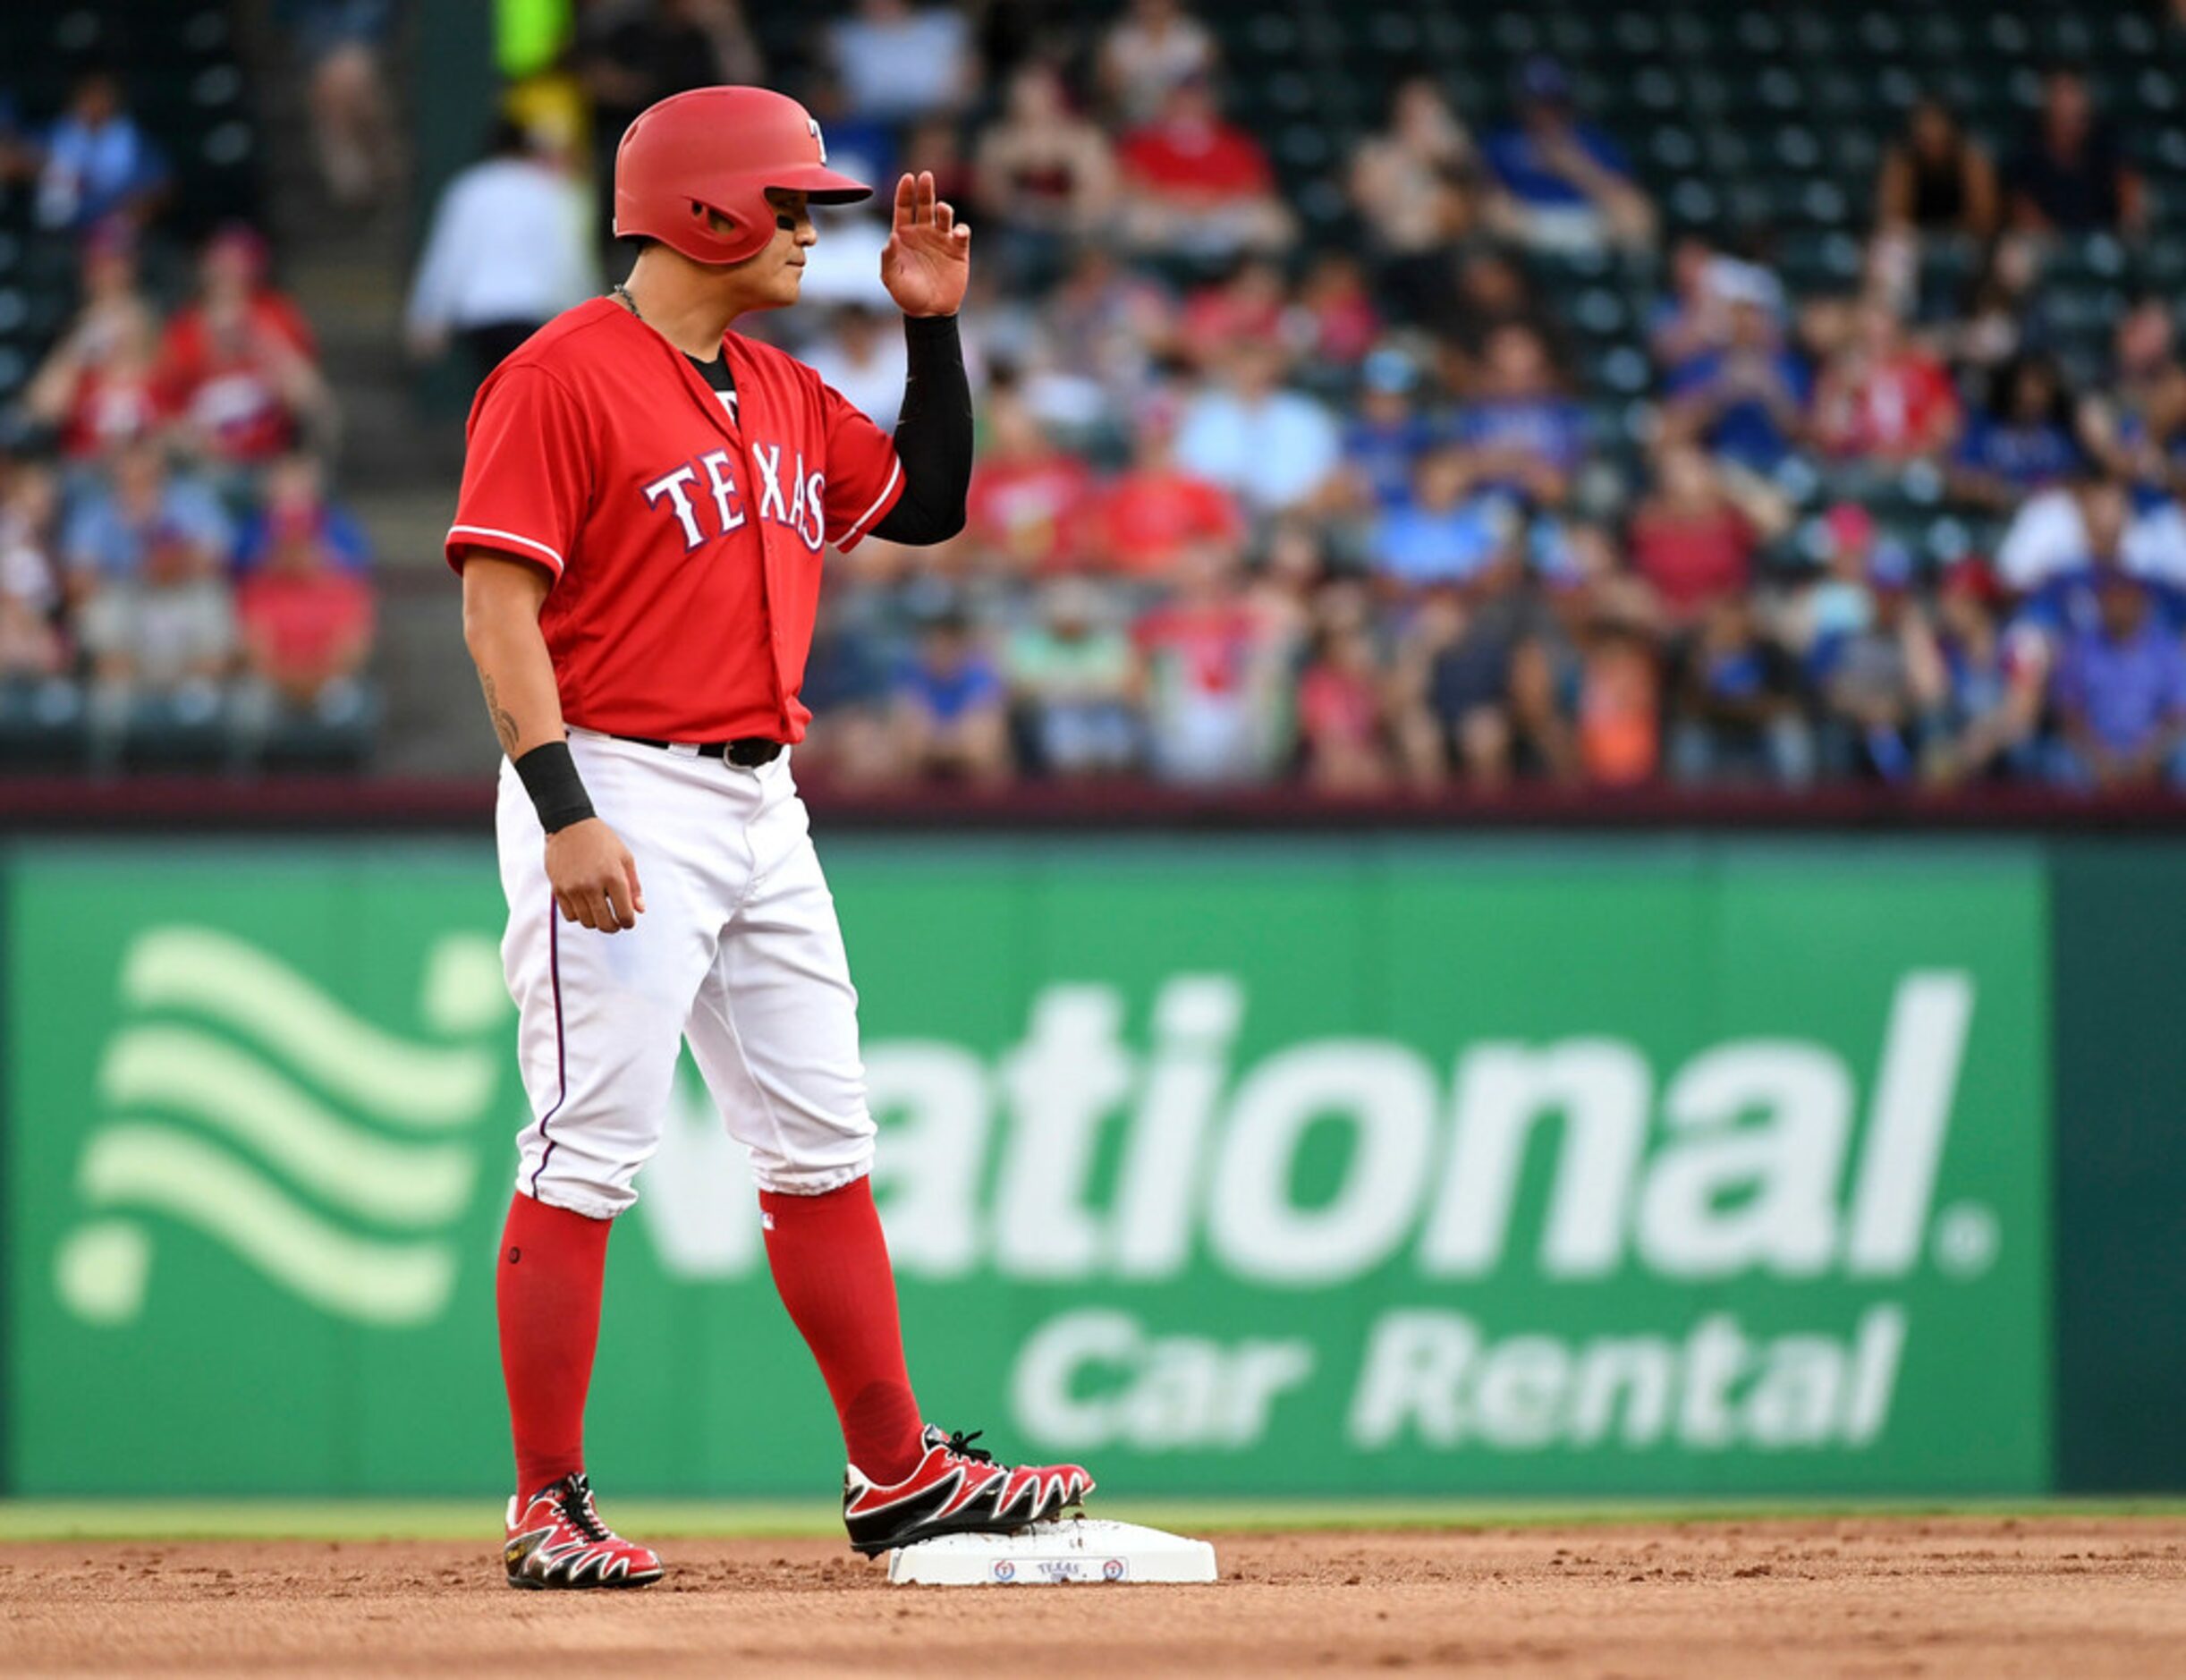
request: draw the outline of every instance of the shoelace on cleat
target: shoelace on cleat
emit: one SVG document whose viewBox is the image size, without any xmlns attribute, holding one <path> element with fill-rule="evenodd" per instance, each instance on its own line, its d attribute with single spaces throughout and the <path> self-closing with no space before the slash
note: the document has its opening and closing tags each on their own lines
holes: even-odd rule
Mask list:
<svg viewBox="0 0 2186 1680">
<path fill-rule="evenodd" d="M 574 1478 L 567 1483 L 557 1503 L 564 1521 L 588 1540 L 596 1542 L 605 1542 L 613 1538 L 597 1515 L 589 1485 L 580 1478 Z"/>
<path fill-rule="evenodd" d="M 996 1463 L 993 1453 L 974 1447 L 970 1444 L 983 1436 L 983 1430 L 966 1433 L 960 1430 L 952 1432 L 946 1444 L 946 1451 L 950 1455 L 963 1458 L 974 1463 L 990 1464 Z"/>
</svg>

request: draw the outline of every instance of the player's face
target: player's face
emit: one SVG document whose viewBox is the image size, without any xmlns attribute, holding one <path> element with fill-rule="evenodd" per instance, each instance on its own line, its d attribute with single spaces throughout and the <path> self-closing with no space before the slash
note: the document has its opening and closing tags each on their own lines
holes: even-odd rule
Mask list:
<svg viewBox="0 0 2186 1680">
<path fill-rule="evenodd" d="M 732 268 L 750 301 L 744 307 L 750 309 L 784 308 L 798 301 L 807 250 L 817 242 L 817 231 L 809 215 L 806 193 L 771 190 L 767 196 L 777 219 L 772 241 L 761 251 Z"/>
</svg>

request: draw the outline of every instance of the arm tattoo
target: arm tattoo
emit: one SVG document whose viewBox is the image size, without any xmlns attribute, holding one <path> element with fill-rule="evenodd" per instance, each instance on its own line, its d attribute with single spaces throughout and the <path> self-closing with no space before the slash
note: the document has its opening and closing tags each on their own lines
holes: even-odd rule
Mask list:
<svg viewBox="0 0 2186 1680">
<path fill-rule="evenodd" d="M 518 726 L 513 716 L 499 704 L 494 682 L 491 675 L 481 672 L 481 682 L 487 708 L 498 739 L 504 752 L 513 758 L 519 740 Z"/>
</svg>

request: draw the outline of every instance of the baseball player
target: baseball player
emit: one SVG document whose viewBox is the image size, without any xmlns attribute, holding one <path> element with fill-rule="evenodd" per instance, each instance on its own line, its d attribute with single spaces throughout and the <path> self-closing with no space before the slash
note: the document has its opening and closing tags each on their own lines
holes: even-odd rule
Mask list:
<svg viewBox="0 0 2186 1680">
<path fill-rule="evenodd" d="M 479 389 L 468 423 L 465 474 L 445 550 L 462 578 L 465 634 L 503 751 L 496 831 L 509 920 L 503 948 L 531 1111 L 496 1270 L 500 1339 L 517 1464 L 504 1556 L 513 1586 L 638 1587 L 663 1573 L 654 1551 L 614 1535 L 597 1516 L 580 1447 L 609 1231 L 658 1141 L 681 1044 L 687 1040 L 729 1132 L 750 1151 L 770 1267 L 783 1302 L 821 1368 L 845 1438 L 844 1517 L 852 1546 L 868 1555 L 951 1532 L 1012 1530 L 1079 1503 L 1094 1483 L 1080 1466 L 1013 1467 L 922 1421 L 905 1368 L 890 1262 L 868 1181 L 874 1149 L 843 944 L 789 764 L 810 716 L 799 700 L 826 547 L 848 550 L 870 533 L 912 545 L 943 540 L 962 528 L 971 453 L 970 403 L 954 317 L 967 289 L 970 238 L 927 174 L 900 180 L 880 277 L 905 317 L 909 373 L 894 440 L 793 358 L 730 330 L 743 313 L 794 304 L 814 232 L 809 208 L 864 199 L 870 189 L 827 168 L 819 125 L 793 100 L 760 89 L 716 86 L 667 98 L 638 116 L 619 144 L 614 231 L 642 244 L 626 283 L 557 317 L 500 364 Z"/>
</svg>

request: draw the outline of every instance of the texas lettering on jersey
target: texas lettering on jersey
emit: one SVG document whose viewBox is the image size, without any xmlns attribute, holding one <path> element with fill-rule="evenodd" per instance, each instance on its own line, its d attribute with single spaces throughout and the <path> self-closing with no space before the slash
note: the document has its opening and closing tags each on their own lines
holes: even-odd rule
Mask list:
<svg viewBox="0 0 2186 1680">
<path fill-rule="evenodd" d="M 766 344 L 727 334 L 723 351 L 736 403 L 713 389 L 678 350 L 614 302 L 601 298 L 564 312 L 501 364 L 480 388 L 469 421 L 464 480 L 445 548 L 458 570 L 477 551 L 538 564 L 553 578 L 539 615 L 568 723 L 614 734 L 696 742 L 757 735 L 797 742 L 810 716 L 798 698 L 816 615 L 825 547 L 853 548 L 901 496 L 902 472 L 889 437 L 801 362 Z"/>
<path fill-rule="evenodd" d="M 748 515 L 729 451 L 715 448 L 644 485 L 642 493 L 647 505 L 672 512 L 688 553 L 713 537 L 724 536 L 744 527 Z M 826 541 L 825 474 L 818 471 L 808 473 L 802 452 L 796 453 L 785 474 L 783 445 L 753 442 L 748 451 L 760 492 L 758 517 L 786 527 L 796 533 L 811 553 L 819 554 Z M 711 522 L 700 514 L 701 503 L 711 503 Z"/>
</svg>

